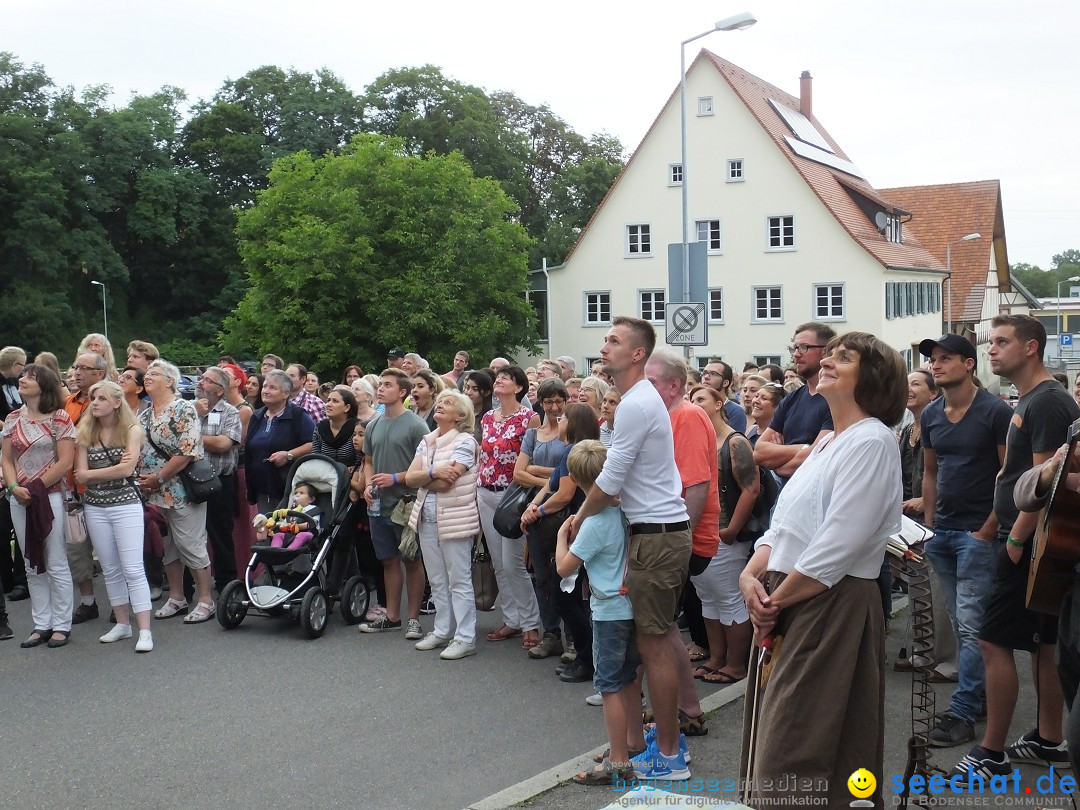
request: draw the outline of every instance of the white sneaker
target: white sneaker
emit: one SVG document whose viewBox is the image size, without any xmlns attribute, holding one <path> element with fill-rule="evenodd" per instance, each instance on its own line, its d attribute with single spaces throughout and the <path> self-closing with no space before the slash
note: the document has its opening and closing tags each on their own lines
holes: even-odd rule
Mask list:
<svg viewBox="0 0 1080 810">
<path fill-rule="evenodd" d="M 449 646 L 451 639 L 441 637 L 432 632 L 427 634 L 424 638 L 415 644 L 415 649 L 421 651 L 426 651 Z"/>
<path fill-rule="evenodd" d="M 444 660 L 457 660 L 469 656 L 475 655 L 477 650 L 475 644 L 468 644 L 455 640 L 449 644 L 449 646 L 440 653 L 440 658 Z"/>
<path fill-rule="evenodd" d="M 152 634 L 151 630 L 141 630 L 134 650 L 138 653 L 147 653 L 153 650 L 154 646 Z"/>
<path fill-rule="evenodd" d="M 590 706 L 596 706 L 598 707 L 603 705 L 603 698 L 599 691 L 590 695 L 585 698 L 585 702 Z"/>
<path fill-rule="evenodd" d="M 106 633 L 98 638 L 101 643 L 110 643 L 122 640 L 132 638 L 132 631 L 130 625 L 125 625 L 117 623 Z"/>
</svg>

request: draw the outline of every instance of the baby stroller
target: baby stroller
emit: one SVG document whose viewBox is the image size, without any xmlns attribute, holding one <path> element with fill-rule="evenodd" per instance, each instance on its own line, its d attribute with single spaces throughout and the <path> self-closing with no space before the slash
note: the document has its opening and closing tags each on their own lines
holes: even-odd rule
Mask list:
<svg viewBox="0 0 1080 810">
<path fill-rule="evenodd" d="M 326 592 L 326 580 L 335 544 L 341 531 L 344 517 L 349 510 L 349 474 L 345 466 L 323 455 L 312 454 L 296 461 L 289 471 L 282 500 L 277 508 L 287 510 L 286 517 L 306 525 L 305 529 L 314 535 L 307 543 L 295 549 L 256 544 L 242 580 L 232 580 L 221 592 L 217 601 L 217 619 L 224 629 L 236 629 L 252 609 L 265 616 L 278 616 L 288 613 L 291 618 L 298 619 L 308 638 L 318 638 L 325 631 L 333 600 Z M 350 577 L 342 589 L 340 609 L 342 616 L 349 625 L 359 622 L 367 610 L 370 594 L 364 576 Z M 290 493 L 301 482 L 313 486 L 318 493 L 317 504 L 323 516 L 321 529 L 305 512 L 290 509 Z M 256 579 L 255 572 L 262 565 L 265 571 Z"/>
</svg>

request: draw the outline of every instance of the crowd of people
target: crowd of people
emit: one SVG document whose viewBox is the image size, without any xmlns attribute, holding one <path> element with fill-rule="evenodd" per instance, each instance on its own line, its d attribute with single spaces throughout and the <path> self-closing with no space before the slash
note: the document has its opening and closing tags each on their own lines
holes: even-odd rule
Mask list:
<svg viewBox="0 0 1080 810">
<path fill-rule="evenodd" d="M 153 650 L 152 619 L 203 623 L 216 614 L 214 594 L 242 573 L 256 541 L 297 547 L 327 525 L 302 483 L 290 494 L 296 509 L 312 513 L 305 536 L 268 535 L 265 519 L 286 500 L 287 473 L 294 460 L 316 452 L 349 468 L 349 504 L 326 582 L 333 600 L 355 565 L 378 594 L 358 628 L 363 633 L 397 633 L 450 661 L 478 652 L 472 565 L 474 545 L 481 536 L 494 563 L 501 623 L 484 640 L 517 643 L 531 660 L 560 656 L 559 679 L 595 684 L 589 703 L 603 706 L 611 747 L 595 768 L 574 778 L 589 785 L 630 778 L 680 779 L 689 776 L 687 737 L 707 733 L 695 682 L 730 684 L 749 677 L 756 690 L 746 705 L 742 773 L 758 788 L 780 773 L 824 778 L 831 799 L 847 801 L 846 775 L 883 759 L 885 629 L 895 583 L 884 545 L 905 514 L 935 529 L 927 547 L 939 600 L 936 672 L 958 685 L 930 740 L 945 747 L 969 742 L 985 712 L 984 739 L 956 766 L 962 773 L 1007 774 L 1009 761 L 1070 762 L 1061 715 L 1074 696 L 1080 669 L 1056 676 L 1056 619 L 1025 610 L 1023 599 L 1040 491 L 1019 511 L 1012 490 L 1025 471 L 1049 469 L 1080 407 L 1041 364 L 1046 334 L 1032 317 L 1004 316 L 994 320 L 989 349 L 991 368 L 1011 381 L 1021 395 L 1015 409 L 978 386 L 974 344 L 957 334 L 926 339 L 920 347 L 929 364 L 910 373 L 899 353 L 871 335 L 808 322 L 794 330 L 790 368 L 710 361 L 698 372 L 680 355 L 656 346 L 653 326 L 634 318 L 616 317 L 590 374 L 578 378 L 573 357 L 545 359 L 525 369 L 501 357 L 478 369 L 464 350 L 438 375 L 420 355 L 393 348 L 378 375 L 349 364 L 336 384 L 269 353 L 250 374 L 229 356 L 200 372 L 193 400 L 179 395 L 181 372 L 146 341 L 131 341 L 122 366 L 104 335 L 87 335 L 64 374 L 49 352 L 29 360 L 16 346 L 0 350 L 3 487 L 1 534 L 0 573 L 7 599 L 30 599 L 34 627 L 21 646 L 64 647 L 75 625 L 99 619 L 92 578 L 99 563 L 114 621 L 101 643 L 136 638 L 136 653 Z M 1034 654 L 1041 705 L 1035 730 L 1006 746 L 1018 678 L 1012 658 L 1018 648 Z M 205 457 L 223 485 L 202 503 L 190 497 L 182 470 Z M 635 723 L 645 676 L 653 725 Z M 418 537 L 419 554 L 403 550 L 406 527 Z M 13 637 L 0 597 L 0 639 Z M 808 694 L 827 690 L 833 701 L 806 700 Z"/>
</svg>

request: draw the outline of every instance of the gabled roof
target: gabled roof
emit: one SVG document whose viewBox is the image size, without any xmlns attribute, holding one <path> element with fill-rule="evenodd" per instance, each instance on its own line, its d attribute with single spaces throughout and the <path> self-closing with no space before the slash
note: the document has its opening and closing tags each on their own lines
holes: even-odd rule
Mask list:
<svg viewBox="0 0 1080 810">
<path fill-rule="evenodd" d="M 905 232 L 902 244 L 888 241 L 856 200 L 860 194 L 871 207 L 879 207 L 891 212 L 898 208 L 857 174 L 857 170 L 836 142 L 812 115 L 808 119 L 838 161 L 794 136 L 792 129 L 773 105 L 778 104 L 801 118 L 799 99 L 702 48 L 687 72 L 706 67 L 715 70 L 723 78 L 816 195 L 852 238 L 885 267 L 908 270 L 944 271 L 944 262 L 922 246 L 910 232 Z M 599 212 L 618 186 L 621 179 L 633 164 L 639 145 L 584 229 L 565 260 L 570 259 Z M 643 138 L 642 144 L 650 137 L 660 118 L 679 95 L 676 87 Z M 806 154 L 814 154 L 831 161 L 833 166 L 810 158 Z M 846 164 L 852 173 L 835 168 Z"/>
<path fill-rule="evenodd" d="M 999 288 L 1001 292 L 1013 291 L 1013 283 L 1009 275 L 999 180 L 984 181 L 884 189 L 881 193 L 913 213 L 913 219 L 904 227 L 916 235 L 920 242 L 944 263 L 947 258 L 947 245 L 952 242 L 951 257 L 952 281 L 951 299 L 953 312 L 945 314 L 948 322 L 973 322 L 981 320 L 986 278 L 990 268 L 991 249 L 995 252 Z M 981 233 L 980 240 L 956 241 L 971 233 Z"/>
</svg>

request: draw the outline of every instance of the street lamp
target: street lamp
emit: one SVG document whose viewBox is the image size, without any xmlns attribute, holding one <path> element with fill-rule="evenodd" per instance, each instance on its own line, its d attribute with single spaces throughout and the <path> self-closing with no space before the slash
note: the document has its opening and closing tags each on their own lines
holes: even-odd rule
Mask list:
<svg viewBox="0 0 1080 810">
<path fill-rule="evenodd" d="M 706 36 L 716 31 L 735 31 L 744 30 L 752 26 L 757 22 L 752 13 L 744 12 L 718 21 L 708 30 L 681 42 L 680 51 L 681 65 L 680 90 L 681 129 L 681 161 L 682 243 L 682 275 L 685 300 L 689 300 L 690 277 L 689 263 L 690 225 L 689 221 L 688 200 L 686 86 L 685 46 L 691 42 Z"/>
<path fill-rule="evenodd" d="M 1058 359 L 1060 362 L 1062 355 L 1062 342 L 1061 338 L 1064 331 L 1063 315 L 1061 301 L 1061 287 L 1063 283 L 1080 281 L 1080 276 L 1072 276 L 1057 283 L 1057 300 L 1058 308 L 1057 329 L 1058 335 L 1057 339 L 1058 351 Z"/>
<path fill-rule="evenodd" d="M 947 315 L 944 321 L 944 331 L 950 334 L 953 330 L 951 299 L 952 286 L 951 281 L 951 247 L 962 242 L 977 240 L 981 238 L 981 234 L 977 232 L 966 235 L 960 238 L 947 243 L 947 280 L 948 284 L 947 297 Z"/>
<path fill-rule="evenodd" d="M 91 285 L 100 286 L 102 291 L 102 302 L 104 326 L 104 335 L 107 341 L 108 339 L 107 308 L 106 297 L 106 285 L 102 282 L 95 280 L 91 280 Z"/>
</svg>

